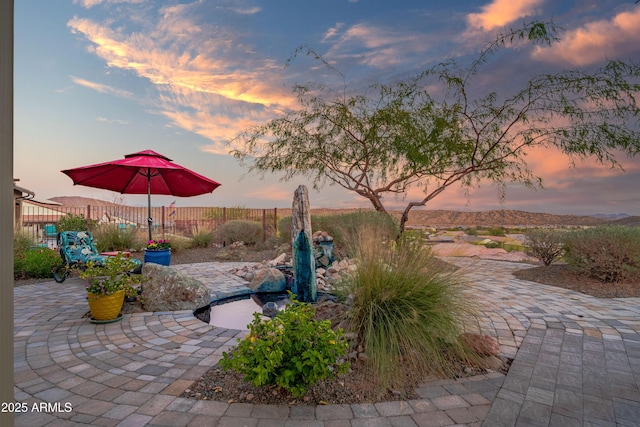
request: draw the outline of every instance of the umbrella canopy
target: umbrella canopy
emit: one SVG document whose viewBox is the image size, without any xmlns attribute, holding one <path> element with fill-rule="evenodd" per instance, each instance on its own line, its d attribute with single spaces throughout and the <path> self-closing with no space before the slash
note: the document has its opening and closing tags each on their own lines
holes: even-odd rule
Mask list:
<svg viewBox="0 0 640 427">
<path fill-rule="evenodd" d="M 148 194 L 148 204 L 149 240 L 152 238 L 151 229 L 152 222 L 151 213 L 151 194 L 170 195 L 181 197 L 189 197 L 209 193 L 215 190 L 221 184 L 174 163 L 168 158 L 151 150 L 145 150 L 137 153 L 125 155 L 123 159 L 65 170 L 61 171 L 72 179 L 75 185 L 80 185 L 116 191 L 122 194 Z"/>
</svg>

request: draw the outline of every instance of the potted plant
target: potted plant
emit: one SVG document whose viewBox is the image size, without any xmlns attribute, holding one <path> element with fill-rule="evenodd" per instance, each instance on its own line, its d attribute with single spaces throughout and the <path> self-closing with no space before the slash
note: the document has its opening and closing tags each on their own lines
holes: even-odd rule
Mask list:
<svg viewBox="0 0 640 427">
<path fill-rule="evenodd" d="M 144 259 L 144 263 L 150 262 L 163 265 L 168 266 L 170 265 L 171 253 L 171 243 L 167 239 L 152 240 L 147 241 L 147 246 L 145 250 Z"/>
<path fill-rule="evenodd" d="M 124 302 L 125 294 L 133 295 L 135 291 L 135 286 L 140 284 L 142 280 L 142 274 L 130 274 L 138 265 L 133 259 L 126 257 L 123 253 L 113 257 L 107 257 L 103 266 L 90 261 L 86 264 L 86 268 L 80 272 L 80 277 L 87 281 L 86 287 L 88 300 L 93 322 L 105 322 L 117 320 Z"/>
</svg>

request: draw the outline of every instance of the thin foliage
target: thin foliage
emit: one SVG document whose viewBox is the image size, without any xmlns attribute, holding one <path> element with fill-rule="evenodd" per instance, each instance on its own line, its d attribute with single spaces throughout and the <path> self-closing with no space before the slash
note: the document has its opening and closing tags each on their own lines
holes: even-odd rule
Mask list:
<svg viewBox="0 0 640 427">
<path fill-rule="evenodd" d="M 548 45 L 556 42 L 558 29 L 553 23 L 532 22 L 518 29 L 507 30 L 486 46 L 475 61 L 465 68 L 452 59 L 425 70 L 413 78 L 392 84 L 376 83 L 361 93 L 351 93 L 318 83 L 294 86 L 300 108 L 243 133 L 230 142 L 238 147 L 231 153 L 254 173 L 284 173 L 284 181 L 300 176 L 311 178 L 315 189 L 327 184 L 338 185 L 367 199 L 377 211 L 386 212 L 385 201 L 388 196 L 406 197 L 410 187 L 419 186 L 425 194 L 408 201 L 400 222 L 402 232 L 412 208 L 425 205 L 452 185 L 459 185 L 468 190 L 483 180 L 495 182 L 503 189 L 506 182 L 519 182 L 529 187 L 542 187 L 542 180 L 525 161 L 526 153 L 534 147 L 557 147 L 573 158 L 591 158 L 614 166 L 619 164 L 615 156 L 618 151 L 633 157 L 640 151 L 639 108 L 636 98 L 640 88 L 640 65 L 613 60 L 593 72 L 578 70 L 532 76 L 524 86 L 511 93 L 500 93 L 493 88 L 479 87 L 485 80 L 477 77 L 493 54 L 512 46 L 525 47 L 527 43 Z M 333 70 L 329 62 L 309 48 L 306 52 Z"/>
</svg>

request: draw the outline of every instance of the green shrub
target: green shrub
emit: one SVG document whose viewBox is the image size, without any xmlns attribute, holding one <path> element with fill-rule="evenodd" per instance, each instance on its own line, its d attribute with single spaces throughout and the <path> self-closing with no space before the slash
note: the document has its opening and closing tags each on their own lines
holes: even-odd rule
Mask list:
<svg viewBox="0 0 640 427">
<path fill-rule="evenodd" d="M 212 242 L 213 238 L 213 234 L 212 230 L 206 229 L 196 229 L 192 231 L 191 243 L 191 247 L 195 248 L 202 247 L 207 248 Z"/>
<path fill-rule="evenodd" d="M 357 239 L 357 271 L 346 279 L 345 284 L 354 298 L 349 313 L 349 331 L 358 335 L 360 341 L 365 343 L 369 366 L 380 387 L 405 388 L 408 376 L 438 374 L 442 375 L 451 373 L 454 359 L 478 360 L 459 337 L 466 321 L 474 318 L 470 303 L 465 300 L 460 283 L 451 273 L 444 272 L 427 247 L 402 239 L 397 243 L 382 245 L 377 238 L 377 229 L 360 229 Z"/>
<path fill-rule="evenodd" d="M 505 236 L 505 229 L 504 231 L 503 227 L 489 227 L 487 231 L 489 235 L 494 236 Z"/>
<path fill-rule="evenodd" d="M 564 250 L 564 233 L 556 230 L 548 229 L 532 229 L 527 231 L 525 239 L 525 244 L 527 245 L 528 249 L 527 253 L 538 258 L 545 266 L 551 265 L 554 261 L 562 257 Z"/>
<path fill-rule="evenodd" d="M 37 249 L 33 249 L 14 254 L 14 278 L 53 278 L 53 268 L 62 263 L 61 258 L 57 251 L 46 248 L 41 248 Z"/>
<path fill-rule="evenodd" d="M 127 251 L 133 249 L 137 250 L 145 246 L 145 239 L 139 235 L 137 228 L 127 228 L 123 229 L 119 228 L 117 224 L 105 223 L 93 227 L 92 233 L 96 247 L 100 252 L 111 251 Z"/>
<path fill-rule="evenodd" d="M 223 241 L 227 243 L 232 243 L 237 241 L 241 241 L 249 245 L 254 245 L 263 239 L 263 232 L 262 225 L 257 222 L 241 220 L 233 220 L 227 222 L 216 229 L 213 235 L 215 240 L 219 241 Z"/>
<path fill-rule="evenodd" d="M 231 353 L 224 352 L 219 365 L 226 370 L 231 369 L 244 374 L 245 381 L 250 381 L 256 387 L 275 385 L 289 391 L 295 397 L 303 396 L 310 386 L 321 380 L 337 374 L 346 373 L 348 365 L 344 360 L 348 347 L 341 330 L 334 332 L 331 328 L 330 321 L 314 321 L 315 309 L 310 304 L 297 302 L 291 293 L 292 302 L 273 319 L 263 321 L 258 313 L 254 313 L 254 320 L 249 326 L 250 332 Z"/>
<path fill-rule="evenodd" d="M 275 249 L 283 243 L 280 238 L 273 236 L 269 236 L 264 242 L 262 241 L 258 242 L 255 246 L 256 251 L 257 250 L 273 250 Z"/>
<path fill-rule="evenodd" d="M 570 232 L 566 234 L 565 247 L 566 252 L 565 259 L 579 273 L 598 279 L 604 282 L 611 283 L 640 278 L 640 227 L 604 226 Z"/>
<path fill-rule="evenodd" d="M 487 243 L 484 246 L 489 249 L 500 248 L 502 247 L 501 243 L 499 242 L 492 241 Z"/>
<path fill-rule="evenodd" d="M 14 254 L 26 252 L 31 246 L 35 245 L 35 241 L 31 235 L 24 231 L 20 231 L 16 230 L 13 236 L 13 248 Z"/>
<path fill-rule="evenodd" d="M 85 231 L 89 229 L 87 220 L 83 214 L 76 215 L 71 213 L 67 213 L 66 215 L 60 218 L 56 224 L 56 228 L 57 232 L 68 231 Z M 91 225 L 96 225 L 96 220 L 91 221 Z"/>
</svg>

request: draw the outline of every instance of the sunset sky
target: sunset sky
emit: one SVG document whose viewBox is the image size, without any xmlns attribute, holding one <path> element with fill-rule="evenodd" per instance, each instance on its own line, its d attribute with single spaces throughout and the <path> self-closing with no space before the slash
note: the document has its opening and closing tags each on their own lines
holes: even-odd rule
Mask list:
<svg viewBox="0 0 640 427">
<path fill-rule="evenodd" d="M 308 46 L 321 54 L 343 72 L 350 88 L 405 78 L 451 57 L 466 66 L 497 32 L 535 19 L 550 20 L 563 29 L 560 42 L 548 47 L 521 44 L 489 62 L 483 90 L 509 96 L 533 75 L 601 65 L 609 58 L 640 62 L 640 5 L 631 0 L 492 0 L 477 1 L 409 0 L 239 1 L 185 0 L 15 0 L 15 103 L 14 176 L 41 201 L 56 196 L 84 196 L 113 201 L 117 194 L 75 185 L 61 170 L 120 158 L 126 154 L 150 148 L 223 185 L 211 194 L 191 198 L 153 197 L 153 205 L 206 206 L 289 207 L 296 186 L 309 183 L 303 178 L 281 183 L 278 176 L 245 176 L 248 171 L 229 155 L 228 141 L 242 131 L 296 108 L 292 85 L 328 78 L 315 62 L 300 56 L 284 67 L 299 46 Z M 586 214 L 623 212 L 640 216 L 640 159 L 618 158 L 625 171 L 581 161 L 572 169 L 568 159 L 556 151 L 532 151 L 526 160 L 543 181 L 546 189 L 534 191 L 515 184 L 507 186 L 506 199 L 501 205 L 495 185 L 483 184 L 466 197 L 460 188 L 451 188 L 433 200 L 426 208 L 464 210 L 517 209 L 535 212 Z M 369 202 L 337 187 L 324 187 L 318 192 L 310 189 L 311 207 L 370 207 Z M 421 188 L 413 188 L 405 200 L 386 199 L 388 208 L 400 207 L 421 196 Z M 145 205 L 145 196 L 126 196 L 128 204 Z"/>
</svg>

